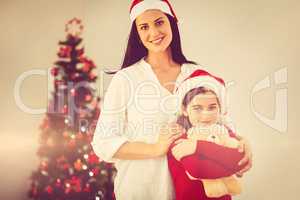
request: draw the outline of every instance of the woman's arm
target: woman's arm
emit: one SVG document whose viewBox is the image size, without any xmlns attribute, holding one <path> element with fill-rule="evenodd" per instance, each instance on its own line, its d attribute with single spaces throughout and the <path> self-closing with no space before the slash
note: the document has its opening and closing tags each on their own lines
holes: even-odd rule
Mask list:
<svg viewBox="0 0 300 200">
<path fill-rule="evenodd" d="M 159 134 L 158 141 L 154 144 L 150 144 L 142 142 L 127 142 L 122 145 L 114 155 L 113 158 L 120 159 L 134 160 L 139 159 L 149 159 L 158 157 L 162 156 L 166 154 L 170 146 L 173 142 L 175 140 L 182 135 L 183 130 L 181 126 L 179 126 L 175 123 L 171 123 L 166 126 L 165 126 L 161 129 Z"/>
<path fill-rule="evenodd" d="M 239 141 L 239 145 L 238 150 L 240 152 L 244 152 L 244 154 L 243 158 L 239 161 L 239 165 L 241 165 L 245 167 L 238 172 L 235 174 L 239 177 L 242 177 L 243 175 L 243 173 L 247 172 L 252 166 L 252 153 L 251 146 L 248 141 L 248 140 L 243 137 L 238 135 L 231 129 L 227 126 L 226 126 L 229 132 L 230 137 L 234 137 L 235 138 Z"/>
<path fill-rule="evenodd" d="M 113 158 L 118 159 L 130 160 L 145 159 L 149 159 L 154 158 L 160 156 L 159 152 L 155 144 L 149 144 L 142 142 L 125 142 L 117 151 L 114 155 Z"/>
</svg>

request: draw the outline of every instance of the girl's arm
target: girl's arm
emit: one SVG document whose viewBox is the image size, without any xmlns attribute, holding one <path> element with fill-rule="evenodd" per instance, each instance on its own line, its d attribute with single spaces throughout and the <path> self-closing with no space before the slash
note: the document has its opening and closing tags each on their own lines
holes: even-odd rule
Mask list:
<svg viewBox="0 0 300 200">
<path fill-rule="evenodd" d="M 181 139 L 177 141 L 171 146 L 170 153 L 169 157 L 172 157 L 175 161 L 179 160 L 184 168 L 193 176 L 197 178 L 207 179 L 211 179 L 224 177 L 232 175 L 245 166 L 238 166 L 238 162 L 243 155 L 243 153 L 239 153 L 236 149 L 228 148 L 218 145 L 214 143 L 203 141 L 197 141 L 187 140 L 186 137 L 182 137 Z M 195 147 L 192 147 L 193 143 L 195 144 Z M 177 160 L 174 158 L 177 157 Z M 195 152 L 191 153 L 188 152 Z"/>
<path fill-rule="evenodd" d="M 211 142 L 205 141 L 199 141 L 201 140 L 197 141 L 196 152 L 192 155 L 201 156 L 205 159 L 211 160 L 219 164 L 225 168 L 232 171 L 237 171 L 241 170 L 244 166 L 242 166 L 238 165 L 239 161 L 243 158 L 244 154 L 244 153 L 239 152 L 238 149 L 225 147 Z"/>
<path fill-rule="evenodd" d="M 230 176 L 236 173 L 242 169 L 245 165 L 238 166 L 238 163 L 243 156 L 243 154 L 239 152 L 235 149 L 228 148 L 208 142 L 198 141 L 197 144 L 197 149 L 195 153 L 191 155 L 183 157 L 180 162 L 181 162 L 185 170 L 189 172 L 190 175 L 196 178 L 205 179 L 213 179 Z"/>
</svg>

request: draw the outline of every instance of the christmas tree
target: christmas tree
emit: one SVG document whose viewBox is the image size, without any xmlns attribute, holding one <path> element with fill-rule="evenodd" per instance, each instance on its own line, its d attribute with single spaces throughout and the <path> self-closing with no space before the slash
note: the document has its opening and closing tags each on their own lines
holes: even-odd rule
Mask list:
<svg viewBox="0 0 300 200">
<path fill-rule="evenodd" d="M 100 113 L 99 103 L 101 98 L 95 96 L 95 89 L 91 86 L 95 83 L 97 76 L 93 71 L 96 67 L 92 60 L 87 58 L 84 54 L 84 48 L 80 46 L 82 39 L 80 36 L 83 30 L 83 26 L 79 19 L 74 18 L 66 24 L 66 40 L 59 42 L 60 47 L 57 55 L 60 58 L 55 62 L 55 66 L 51 68 L 51 73 L 54 78 L 54 87 L 46 115 L 40 127 L 41 132 L 40 139 L 40 146 L 37 153 L 40 159 L 40 163 L 38 169 L 33 172 L 31 176 L 31 187 L 27 195 L 32 199 L 37 200 L 113 200 L 113 178 L 115 171 L 112 165 L 102 161 L 95 155 L 90 144 L 98 117 Z"/>
</svg>

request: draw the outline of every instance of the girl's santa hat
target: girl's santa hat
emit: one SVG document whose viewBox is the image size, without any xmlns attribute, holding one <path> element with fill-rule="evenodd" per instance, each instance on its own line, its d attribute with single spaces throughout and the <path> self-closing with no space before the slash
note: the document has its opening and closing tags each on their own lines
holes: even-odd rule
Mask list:
<svg viewBox="0 0 300 200">
<path fill-rule="evenodd" d="M 220 108 L 221 112 L 222 115 L 226 115 L 227 111 L 226 106 L 226 90 L 224 80 L 211 74 L 206 71 L 198 69 L 199 70 L 195 70 L 192 74 L 179 84 L 176 90 L 176 92 L 178 96 L 180 105 L 182 105 L 183 100 L 186 94 L 191 90 L 195 88 L 202 87 L 204 87 L 211 90 L 216 94 L 220 104 Z"/>
<path fill-rule="evenodd" d="M 132 23 L 137 17 L 138 16 L 147 10 L 152 9 L 156 9 L 161 10 L 161 11 L 174 17 L 177 22 L 177 20 L 176 16 L 173 10 L 171 5 L 168 0 L 133 0 L 131 5 L 130 8 L 130 18 Z"/>
</svg>

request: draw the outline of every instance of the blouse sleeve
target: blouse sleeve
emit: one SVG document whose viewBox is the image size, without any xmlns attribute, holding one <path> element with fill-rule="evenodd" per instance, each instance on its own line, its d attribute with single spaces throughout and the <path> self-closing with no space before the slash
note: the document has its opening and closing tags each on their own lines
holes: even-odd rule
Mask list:
<svg viewBox="0 0 300 200">
<path fill-rule="evenodd" d="M 129 140 L 124 136 L 124 131 L 127 118 L 126 115 L 127 105 L 130 93 L 129 88 L 129 80 L 124 72 L 120 71 L 114 75 L 106 92 L 103 103 L 101 107 L 101 111 L 94 134 L 92 142 L 92 146 L 95 153 L 103 160 L 107 162 L 115 162 L 118 160 L 113 158 L 114 154 L 117 152 L 121 145 Z"/>
</svg>

